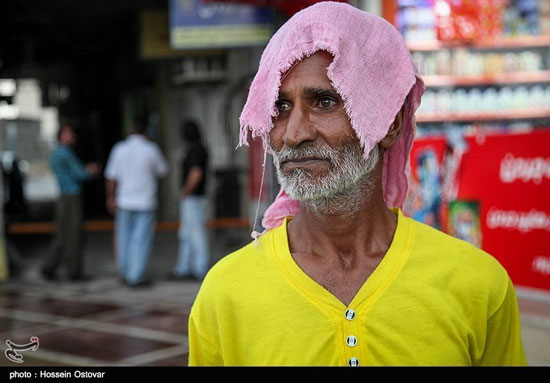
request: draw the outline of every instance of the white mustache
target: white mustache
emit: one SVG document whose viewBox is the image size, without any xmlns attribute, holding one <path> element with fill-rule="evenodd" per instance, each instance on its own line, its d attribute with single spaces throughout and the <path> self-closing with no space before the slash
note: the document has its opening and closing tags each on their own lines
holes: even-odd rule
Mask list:
<svg viewBox="0 0 550 383">
<path fill-rule="evenodd" d="M 324 147 L 318 146 L 314 146 L 310 145 L 310 146 L 299 147 L 295 148 L 291 148 L 287 146 L 283 146 L 280 151 L 274 151 L 276 160 L 279 166 L 284 163 L 289 161 L 312 158 L 316 159 L 325 160 L 329 161 L 332 166 L 337 160 L 338 156 L 338 152 Z"/>
<path fill-rule="evenodd" d="M 307 203 L 308 208 L 318 212 L 330 212 L 347 215 L 356 210 L 372 188 L 373 179 L 370 175 L 378 162 L 379 156 L 378 146 L 372 150 L 367 159 L 363 158 L 362 150 L 359 145 L 349 144 L 337 149 L 310 143 L 303 146 L 295 147 L 284 146 L 278 151 L 273 150 L 277 176 L 282 188 L 286 191 L 291 198 Z M 330 161 L 330 169 L 325 175 L 318 175 L 300 167 L 294 168 L 285 174 L 282 170 L 282 164 L 288 161 L 307 160 L 310 159 L 324 159 Z"/>
</svg>

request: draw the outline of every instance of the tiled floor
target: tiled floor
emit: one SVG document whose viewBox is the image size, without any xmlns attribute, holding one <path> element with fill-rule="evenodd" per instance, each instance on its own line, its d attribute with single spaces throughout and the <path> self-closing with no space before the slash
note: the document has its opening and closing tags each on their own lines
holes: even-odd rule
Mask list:
<svg viewBox="0 0 550 383">
<path fill-rule="evenodd" d="M 517 288 L 518 299 L 522 326 L 522 338 L 527 358 L 529 365 L 546 366 L 550 366 L 550 292 L 543 293 L 533 292 L 519 288 Z"/>
<path fill-rule="evenodd" d="M 200 282 L 181 282 L 165 280 L 162 276 L 168 272 L 175 259 L 176 244 L 173 236 L 165 234 L 157 237 L 150 270 L 155 283 L 147 288 L 132 289 L 119 282 L 110 252 L 110 236 L 97 235 L 89 242 L 87 256 L 87 270 L 96 277 L 89 282 L 75 283 L 64 281 L 52 282 L 43 280 L 38 273 L 39 255 L 44 244 L 38 241 L 32 249 L 25 248 L 26 270 L 19 278 L 0 284 L 0 342 L 4 351 L 6 339 L 18 344 L 29 343 L 31 336 L 39 337 L 39 348 L 35 351 L 21 351 L 26 366 L 185 366 L 188 358 L 187 323 L 190 308 L 200 286 Z M 550 295 L 518 289 L 524 343 L 528 360 L 531 365 L 550 365 Z M 0 354 L 0 366 L 14 366 L 12 362 Z"/>
<path fill-rule="evenodd" d="M 199 287 L 199 282 L 158 282 L 145 290 L 134 290 L 120 284 L 116 278 L 109 277 L 81 284 L 66 284 L 43 283 L 34 286 L 27 283 L 12 282 L 3 284 L 0 293 L 0 340 L 10 340 L 18 345 L 28 343 L 31 336 L 39 337 L 39 350 L 24 352 L 25 365 L 84 365 L 88 366 L 147 365 L 187 365 L 187 319 L 192 302 Z M 0 357 L 0 365 L 12 365 L 9 360 Z"/>
<path fill-rule="evenodd" d="M 165 277 L 175 262 L 177 251 L 177 238 L 175 233 L 159 233 L 155 239 L 155 244 L 149 267 L 149 274 L 153 282 L 151 286 L 133 289 L 120 283 L 112 255 L 112 233 L 95 233 L 88 235 L 85 261 L 87 274 L 93 276 L 92 281 L 76 283 L 63 280 L 46 282 L 39 273 L 40 261 L 50 240 L 49 236 L 34 236 L 30 238 L 15 238 L 13 246 L 20 251 L 19 258 L 25 268 L 16 278 L 0 284 L 0 340 L 2 352 L 6 347 L 4 342 L 8 339 L 17 344 L 29 344 L 30 336 L 39 337 L 39 348 L 35 351 L 22 352 L 25 366 L 53 366 L 57 365 L 70 366 L 183 366 L 187 364 L 187 320 L 192 303 L 200 286 L 199 282 L 168 281 Z M 213 248 L 213 259 L 239 244 L 228 245 L 222 241 L 216 241 L 224 248 Z M 14 364 L 0 354 L 0 366 Z"/>
</svg>

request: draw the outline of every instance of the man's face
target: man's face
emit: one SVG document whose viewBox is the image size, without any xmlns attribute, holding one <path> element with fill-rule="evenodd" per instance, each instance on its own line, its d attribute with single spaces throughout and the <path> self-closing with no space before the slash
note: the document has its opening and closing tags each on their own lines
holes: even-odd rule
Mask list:
<svg viewBox="0 0 550 383">
<path fill-rule="evenodd" d="M 69 146 L 73 146 L 76 142 L 76 135 L 71 127 L 67 126 L 65 126 L 62 131 L 60 135 L 60 142 L 65 145 Z"/>
<path fill-rule="evenodd" d="M 301 201 L 334 196 L 357 184 L 359 180 L 372 171 L 377 161 L 377 157 L 365 160 L 358 140 L 352 128 L 341 97 L 333 88 L 327 74 L 327 69 L 333 57 L 324 52 L 318 52 L 295 65 L 283 80 L 279 92 L 279 98 L 276 105 L 279 111 L 278 117 L 274 119 L 274 127 L 269 135 L 277 164 L 277 175 L 284 190 L 293 198 Z"/>
</svg>

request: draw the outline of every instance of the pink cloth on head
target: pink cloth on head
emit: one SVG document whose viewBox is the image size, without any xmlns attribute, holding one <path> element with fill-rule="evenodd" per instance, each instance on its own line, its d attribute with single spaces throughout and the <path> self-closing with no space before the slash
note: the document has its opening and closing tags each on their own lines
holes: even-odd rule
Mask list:
<svg viewBox="0 0 550 383">
<path fill-rule="evenodd" d="M 392 25 L 383 19 L 344 3 L 330 2 L 321 2 L 298 12 L 275 33 L 262 54 L 258 71 L 251 85 L 248 98 L 240 117 L 240 136 L 239 145 L 246 145 L 249 129 L 253 138 L 261 137 L 267 150 L 271 128 L 278 112 L 275 105 L 283 76 L 298 62 L 320 50 L 329 52 L 334 58 L 327 70 L 327 74 L 334 88 L 342 98 L 352 126 L 367 157 L 371 150 L 386 134 L 409 94 L 405 112 L 405 124 L 398 142 L 384 154 L 383 185 L 385 202 L 390 207 L 401 207 L 407 192 L 410 169 L 409 155 L 416 129 L 414 114 L 419 105 L 424 85 L 418 74 L 408 49 L 401 35 Z M 264 214 L 263 227 L 268 229 L 279 226 L 285 217 L 296 215 L 299 209 L 299 202 L 293 200 L 282 190 L 274 202 Z"/>
</svg>

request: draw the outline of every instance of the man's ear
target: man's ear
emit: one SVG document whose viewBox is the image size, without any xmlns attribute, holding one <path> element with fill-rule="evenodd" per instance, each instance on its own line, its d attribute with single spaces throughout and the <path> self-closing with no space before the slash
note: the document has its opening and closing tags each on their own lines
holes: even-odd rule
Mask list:
<svg viewBox="0 0 550 383">
<path fill-rule="evenodd" d="M 384 149 L 388 149 L 392 147 L 398 140 L 404 124 L 405 107 L 407 103 L 407 99 L 397 114 L 394 121 L 390 127 L 387 134 L 380 142 L 380 146 Z"/>
</svg>

